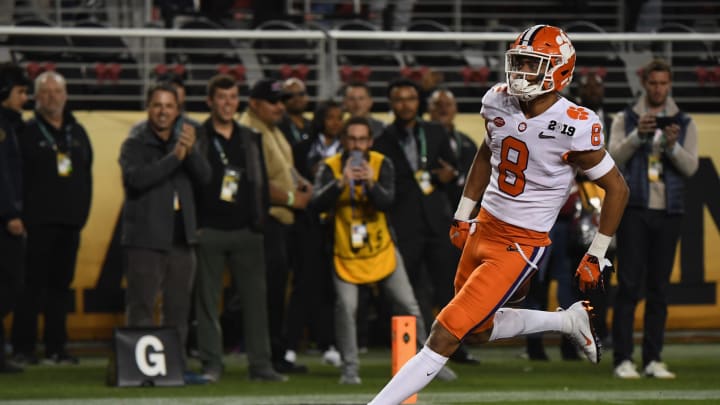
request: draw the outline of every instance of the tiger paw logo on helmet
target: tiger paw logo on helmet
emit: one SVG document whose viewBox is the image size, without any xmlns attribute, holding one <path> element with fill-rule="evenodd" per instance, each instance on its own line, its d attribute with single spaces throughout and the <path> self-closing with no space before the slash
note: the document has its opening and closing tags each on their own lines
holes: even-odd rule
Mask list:
<svg viewBox="0 0 720 405">
<path fill-rule="evenodd" d="M 587 120 L 589 117 L 589 113 L 585 108 L 581 107 L 576 107 L 570 106 L 566 111 L 566 113 L 570 118 L 578 120 Z"/>
<path fill-rule="evenodd" d="M 506 53 L 506 79 L 508 86 L 508 93 L 519 98 L 523 101 L 529 101 L 540 95 L 554 91 L 560 91 L 570 84 L 575 66 L 576 54 L 573 45 L 565 32 L 557 27 L 546 25 L 536 25 L 527 29 L 521 34 L 517 38 Z"/>
</svg>

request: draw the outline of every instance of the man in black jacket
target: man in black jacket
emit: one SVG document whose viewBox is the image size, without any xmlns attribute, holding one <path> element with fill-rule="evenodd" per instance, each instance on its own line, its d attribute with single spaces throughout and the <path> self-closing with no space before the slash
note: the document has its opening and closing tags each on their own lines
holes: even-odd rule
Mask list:
<svg viewBox="0 0 720 405">
<path fill-rule="evenodd" d="M 19 372 L 23 369 L 6 360 L 4 348 L 5 341 L 4 337 L 3 318 L 13 310 L 16 296 L 22 285 L 23 262 L 26 231 L 21 217 L 22 209 L 22 193 L 21 160 L 17 137 L 24 124 L 21 117 L 22 107 L 27 100 L 27 90 L 29 83 L 21 68 L 11 63 L 0 64 L 0 261 L 0 373 Z"/>
<path fill-rule="evenodd" d="M 197 141 L 194 127 L 178 119 L 179 113 L 177 96 L 173 87 L 167 84 L 158 84 L 149 89 L 147 95 L 148 119 L 135 125 L 122 146 L 119 160 L 125 192 L 125 201 L 123 210 L 121 243 L 125 251 L 127 287 L 126 292 L 127 326 L 154 326 L 155 298 L 160 291 L 163 297 L 163 324 L 178 328 L 183 348 L 187 339 L 188 321 L 194 275 L 195 257 L 191 246 L 197 242 L 194 188 L 210 181 L 211 169 L 202 150 L 206 146 Z"/>
<path fill-rule="evenodd" d="M 451 204 L 457 203 L 461 198 L 465 183 L 466 177 L 477 151 L 477 147 L 471 138 L 455 126 L 454 122 L 457 112 L 457 104 L 453 93 L 448 89 L 438 89 L 432 93 L 428 101 L 428 107 L 431 120 L 440 124 L 445 128 L 451 147 L 456 159 L 458 176 L 445 187 Z"/>
<path fill-rule="evenodd" d="M 92 189 L 92 149 L 87 133 L 70 111 L 65 108 L 67 99 L 65 77 L 51 70 L 38 76 L 35 81 L 35 117 L 28 122 L 20 142 L 23 160 L 24 198 L 23 216 L 28 232 L 25 283 L 13 320 L 12 340 L 15 357 L 30 364 L 37 363 L 35 355 L 38 330 L 38 314 L 42 312 L 44 316 L 45 362 L 77 364 L 77 359 L 66 351 L 67 334 L 66 327 L 68 304 L 72 298 L 70 286 L 74 276 L 81 231 L 87 220 L 90 208 Z"/>
<path fill-rule="evenodd" d="M 198 242 L 196 250 L 198 265 L 194 302 L 197 320 L 198 347 L 204 374 L 211 381 L 218 381 L 222 373 L 222 338 L 218 310 L 223 294 L 223 276 L 226 266 L 231 271 L 233 288 L 243 310 L 243 328 L 248 358 L 250 379 L 264 381 L 286 381 L 286 377 L 274 371 L 272 365 L 266 300 L 264 241 L 262 228 L 268 216 L 269 204 L 268 184 L 261 141 L 259 133 L 234 121 L 233 117 L 239 105 L 239 90 L 234 78 L 227 75 L 219 75 L 209 79 L 207 100 L 211 115 L 202 125 L 208 145 L 206 155 L 212 169 L 212 176 L 209 183 L 196 189 L 198 221 Z"/>
<path fill-rule="evenodd" d="M 374 149 L 391 159 L 396 170 L 395 178 L 396 198 L 388 212 L 391 225 L 397 233 L 398 247 L 406 265 L 407 272 L 419 302 L 424 319 L 433 319 L 433 306 L 442 307 L 453 297 L 454 269 L 459 259 L 459 253 L 450 243 L 447 237 L 447 227 L 452 219 L 451 207 L 445 192 L 445 186 L 457 177 L 457 172 L 453 166 L 455 160 L 444 128 L 438 124 L 418 119 L 419 93 L 415 84 L 405 78 L 391 82 L 388 88 L 389 101 L 396 120 L 386 127 L 383 133 L 374 143 Z M 432 297 L 426 290 L 429 283 L 422 278 L 423 267 L 427 272 L 433 289 Z"/>
<path fill-rule="evenodd" d="M 309 103 L 309 96 L 305 85 L 300 79 L 292 77 L 284 81 L 281 88 L 283 95 L 281 100 L 285 108 L 285 113 L 278 127 L 284 134 L 289 144 L 293 147 L 299 143 L 308 139 L 311 135 L 311 121 L 304 116 Z"/>
</svg>

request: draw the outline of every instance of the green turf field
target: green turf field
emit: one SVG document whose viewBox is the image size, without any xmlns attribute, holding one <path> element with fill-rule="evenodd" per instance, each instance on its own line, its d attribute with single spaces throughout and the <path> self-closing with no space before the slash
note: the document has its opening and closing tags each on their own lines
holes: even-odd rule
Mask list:
<svg viewBox="0 0 720 405">
<path fill-rule="evenodd" d="M 679 378 L 667 381 L 643 379 L 633 381 L 613 379 L 610 352 L 597 367 L 587 362 L 566 362 L 559 359 L 559 350 L 555 347 L 547 347 L 550 362 L 531 362 L 519 357 L 522 346 L 486 346 L 472 351 L 483 362 L 478 366 L 450 365 L 461 377 L 453 382 L 434 382 L 420 393 L 418 404 L 482 404 L 497 403 L 510 404 L 551 403 L 578 404 L 592 402 L 616 404 L 642 404 L 665 403 L 720 404 L 720 344 L 671 344 L 666 346 L 664 359 Z M 363 384 L 359 386 L 342 386 L 337 384 L 339 371 L 333 367 L 320 364 L 319 356 L 300 355 L 299 360 L 310 367 L 308 375 L 293 375 L 287 383 L 252 383 L 248 381 L 244 357 L 234 355 L 226 356 L 227 370 L 220 382 L 212 385 L 171 388 L 114 388 L 105 385 L 106 359 L 98 357 L 82 357 L 79 366 L 52 366 L 44 365 L 29 367 L 24 374 L 0 375 L 0 402 L 29 404 L 34 403 L 54 403 L 92 405 L 101 404 L 265 404 L 365 404 L 389 378 L 390 351 L 377 349 L 361 356 L 361 374 Z"/>
</svg>

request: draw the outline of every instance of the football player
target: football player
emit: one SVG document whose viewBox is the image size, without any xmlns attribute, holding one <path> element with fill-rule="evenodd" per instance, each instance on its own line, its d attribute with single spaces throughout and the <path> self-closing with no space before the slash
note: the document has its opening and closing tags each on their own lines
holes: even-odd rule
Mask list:
<svg viewBox="0 0 720 405">
<path fill-rule="evenodd" d="M 606 192 L 598 232 L 575 273 L 581 290 L 597 288 L 604 267 L 609 263 L 605 258 L 607 247 L 618 225 L 628 198 L 627 185 L 609 154 L 605 152 L 602 125 L 595 113 L 562 97 L 559 92 L 571 83 L 576 57 L 575 50 L 567 34 L 557 27 L 538 24 L 525 30 L 506 52 L 506 82 L 495 85 L 484 95 L 481 115 L 485 118 L 487 134 L 473 162 L 450 232 L 451 241 L 464 250 L 455 277 L 455 297 L 438 315 L 424 348 L 404 366 L 369 404 L 398 404 L 428 384 L 462 341 L 480 343 L 540 332 L 558 332 L 568 335 L 592 363 L 599 363 L 600 351 L 590 320 L 592 309 L 587 301 L 579 301 L 563 311 L 552 312 L 506 308 L 506 303 L 523 295 L 524 287 L 535 272 L 546 248 L 551 243 L 548 233 L 569 193 L 576 171 L 580 170 Z M 473 215 L 481 198 L 482 202 L 477 214 Z"/>
</svg>

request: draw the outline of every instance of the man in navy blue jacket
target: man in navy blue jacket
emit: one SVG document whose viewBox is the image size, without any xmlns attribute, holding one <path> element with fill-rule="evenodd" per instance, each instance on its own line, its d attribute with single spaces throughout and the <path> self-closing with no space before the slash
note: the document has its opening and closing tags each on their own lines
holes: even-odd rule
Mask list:
<svg viewBox="0 0 720 405">
<path fill-rule="evenodd" d="M 6 62 L 0 66 L 0 261 L 0 373 L 17 372 L 23 370 L 6 360 L 4 350 L 4 331 L 2 319 L 13 310 L 16 292 L 20 290 L 25 239 L 26 231 L 21 217 L 22 207 L 22 190 L 21 161 L 17 138 L 17 134 L 22 131 L 23 123 L 21 115 L 22 107 L 27 100 L 28 81 L 19 66 Z"/>
</svg>

